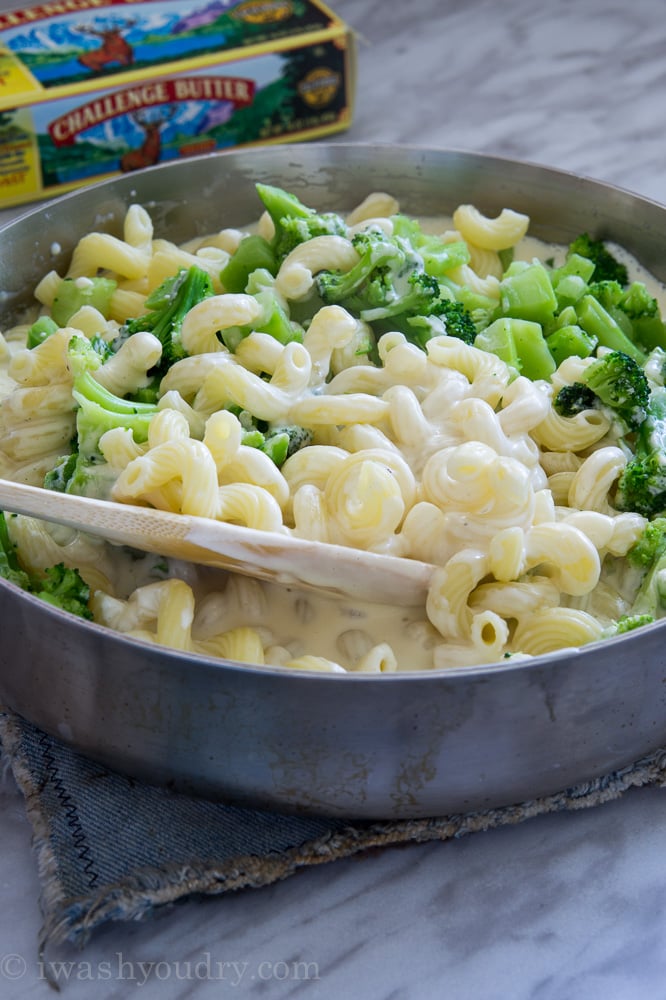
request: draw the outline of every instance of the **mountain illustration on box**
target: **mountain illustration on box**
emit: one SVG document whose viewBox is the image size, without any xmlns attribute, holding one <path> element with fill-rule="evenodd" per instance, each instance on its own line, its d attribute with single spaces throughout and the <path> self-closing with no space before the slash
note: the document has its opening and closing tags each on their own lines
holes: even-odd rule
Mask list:
<svg viewBox="0 0 666 1000">
<path fill-rule="evenodd" d="M 229 147 L 247 145 L 280 135 L 285 136 L 303 129 L 306 110 L 299 84 L 313 68 L 313 55 L 307 48 L 269 56 L 274 71 L 263 84 L 241 77 L 215 76 L 201 72 L 161 82 L 159 93 L 165 92 L 169 99 L 125 112 L 129 94 L 137 94 L 137 88 L 106 91 L 103 96 L 92 95 L 87 104 L 65 110 L 59 118 L 48 117 L 34 124 L 40 154 L 43 182 L 50 185 L 80 182 L 95 176 L 139 169 L 157 163 Z M 311 118 L 312 125 L 335 120 L 345 106 L 345 95 L 342 89 L 324 111 Z M 332 44 L 325 57 L 333 72 L 341 72 L 344 53 Z M 200 95 L 195 99 L 177 99 L 184 92 Z M 218 92 L 218 98 L 200 96 Z"/>
<path fill-rule="evenodd" d="M 38 81 L 46 88 L 74 84 L 84 80 L 173 62 L 268 41 L 286 34 L 291 35 L 326 27 L 327 17 L 306 0 L 212 0 L 183 14 L 181 0 L 147 0 L 131 5 L 131 15 L 110 14 L 104 17 L 100 10 L 72 12 L 47 18 L 39 23 L 3 31 L 2 43 L 20 59 Z"/>
</svg>

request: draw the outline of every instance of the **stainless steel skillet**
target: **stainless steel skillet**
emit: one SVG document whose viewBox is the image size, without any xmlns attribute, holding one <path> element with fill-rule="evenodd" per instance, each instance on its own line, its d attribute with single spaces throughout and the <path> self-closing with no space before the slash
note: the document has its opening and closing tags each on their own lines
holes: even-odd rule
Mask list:
<svg viewBox="0 0 666 1000">
<path fill-rule="evenodd" d="M 415 817 L 500 805 L 546 794 L 628 763 L 666 742 L 666 625 L 657 624 L 597 646 L 494 667 L 372 677 L 294 673 L 244 666 L 155 648 L 69 617 L 0 581 L 0 612 L 3 638 L 0 666 L 0 699 L 39 726 L 105 764 L 155 782 L 247 804 L 365 818 Z M 508 206 L 531 215 L 534 235 L 562 243 L 584 229 L 622 243 L 659 277 L 666 279 L 666 209 L 630 193 L 543 167 L 464 152 L 339 144 L 256 148 L 163 165 L 84 190 L 26 214 L 0 233 L 0 329 L 16 319 L 38 279 L 52 267 L 63 271 L 76 239 L 91 228 L 119 233 L 126 205 L 137 200 L 150 210 L 158 233 L 179 241 L 222 225 L 239 225 L 257 216 L 254 182 L 274 183 L 294 190 L 316 207 L 350 207 L 374 189 L 394 193 L 409 214 L 440 214 L 467 200 L 492 216 Z"/>
</svg>

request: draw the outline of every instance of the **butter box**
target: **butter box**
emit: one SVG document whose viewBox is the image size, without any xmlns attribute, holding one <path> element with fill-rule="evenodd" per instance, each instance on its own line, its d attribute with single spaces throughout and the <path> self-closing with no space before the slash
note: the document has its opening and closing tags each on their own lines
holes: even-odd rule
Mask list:
<svg viewBox="0 0 666 1000">
<path fill-rule="evenodd" d="M 51 197 L 104 178 L 162 162 L 230 147 L 308 140 L 346 129 L 352 121 L 355 62 L 354 38 L 347 25 L 319 0 L 57 0 L 0 14 L 0 207 Z"/>
</svg>

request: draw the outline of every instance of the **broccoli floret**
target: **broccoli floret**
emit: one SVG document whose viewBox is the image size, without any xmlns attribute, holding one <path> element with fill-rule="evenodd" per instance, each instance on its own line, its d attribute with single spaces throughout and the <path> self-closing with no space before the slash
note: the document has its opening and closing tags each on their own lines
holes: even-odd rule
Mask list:
<svg viewBox="0 0 666 1000">
<path fill-rule="evenodd" d="M 473 344 L 477 333 L 476 326 L 471 312 L 463 303 L 442 298 L 435 306 L 435 313 L 444 323 L 446 335 L 457 337 L 469 346 Z"/>
<path fill-rule="evenodd" d="M 638 429 L 645 419 L 650 393 L 648 382 L 642 369 L 635 360 L 619 351 L 612 351 L 595 360 L 586 368 L 581 376 L 581 381 L 608 407 L 621 419 L 628 430 L 633 431 Z"/>
<path fill-rule="evenodd" d="M 587 289 L 588 293 L 593 295 L 606 309 L 610 311 L 619 306 L 624 294 L 624 287 L 616 280 L 605 279 L 607 280 L 595 281 L 589 284 Z"/>
<path fill-rule="evenodd" d="M 399 294 L 395 286 L 400 277 L 409 275 L 411 269 L 406 242 L 399 243 L 378 228 L 360 232 L 353 237 L 352 243 L 359 256 L 359 261 L 347 272 L 324 270 L 316 276 L 316 286 L 319 294 L 326 304 L 341 303 L 358 312 L 366 308 L 379 307 L 398 300 Z"/>
<path fill-rule="evenodd" d="M 360 310 L 360 318 L 371 324 L 375 321 L 388 319 L 403 315 L 409 316 L 428 315 L 439 310 L 441 303 L 439 296 L 439 284 L 435 278 L 420 270 L 414 269 L 407 274 L 405 287 L 402 294 L 397 293 L 395 286 L 391 289 L 391 293 L 396 292 L 395 298 L 391 295 L 383 304 Z M 367 289 L 373 296 L 376 292 L 377 286 L 371 281 Z"/>
<path fill-rule="evenodd" d="M 463 240 L 445 242 L 438 236 L 432 234 L 424 233 L 417 220 L 401 214 L 391 216 L 394 236 L 408 241 L 412 248 L 418 252 L 422 260 L 426 273 L 441 279 L 452 269 L 468 263 L 471 259 L 469 249 Z"/>
<path fill-rule="evenodd" d="M 258 194 L 273 222 L 275 231 L 271 244 L 271 248 L 278 262 L 282 261 L 295 247 L 308 240 L 321 235 L 333 235 L 346 236 L 348 231 L 344 218 L 335 213 L 320 213 L 306 206 L 293 194 L 274 186 L 259 183 L 255 185 Z"/>
<path fill-rule="evenodd" d="M 633 359 L 619 351 L 612 351 L 593 361 L 582 373 L 579 381 L 560 389 L 554 401 L 555 410 L 563 416 L 572 416 L 583 410 L 603 405 L 611 410 L 621 421 L 626 431 L 636 431 L 646 418 L 646 409 L 650 395 L 649 384 L 643 371 Z"/>
<path fill-rule="evenodd" d="M 621 617 L 616 623 L 614 634 L 619 635 L 632 631 L 645 625 L 653 623 L 655 619 L 652 615 L 646 614 L 640 614 L 636 615 L 626 615 Z"/>
<path fill-rule="evenodd" d="M 628 269 L 610 253 L 602 240 L 592 238 L 589 233 L 584 232 L 571 242 L 568 249 L 568 254 L 577 254 L 592 261 L 595 266 L 592 277 L 596 281 L 603 281 L 607 280 L 616 281 L 623 286 L 628 282 Z"/>
<path fill-rule="evenodd" d="M 626 554 L 629 566 L 640 572 L 640 581 L 628 616 L 629 620 L 643 617 L 652 620 L 662 617 L 666 608 L 666 518 L 658 517 L 647 524 L 641 536 Z"/>
<path fill-rule="evenodd" d="M 118 427 L 128 428 L 137 442 L 146 442 L 148 435 L 148 429 L 153 416 L 158 412 L 156 404 L 140 402 L 119 397 L 105 389 L 94 377 L 93 372 L 102 364 L 102 360 L 88 340 L 82 336 L 73 336 L 68 345 L 68 363 L 74 377 L 72 394 L 78 406 L 76 417 L 76 439 L 74 449 L 70 455 L 62 457 L 45 477 L 44 486 L 58 491 L 97 496 L 106 494 L 113 480 L 112 474 L 99 448 L 99 442 L 105 431 Z"/>
<path fill-rule="evenodd" d="M 88 605 L 90 597 L 90 588 L 85 582 L 76 569 L 66 567 L 63 562 L 46 569 L 44 578 L 40 580 L 35 580 L 32 585 L 32 592 L 38 597 L 57 607 L 84 618 L 89 619 L 93 617 Z"/>
<path fill-rule="evenodd" d="M 591 389 L 579 382 L 563 386 L 557 394 L 553 402 L 554 408 L 559 415 L 565 417 L 572 417 L 585 410 L 595 408 L 597 404 L 597 398 Z"/>
<path fill-rule="evenodd" d="M 666 509 L 666 389 L 662 386 L 653 386 L 646 409 L 646 416 L 637 433 L 634 457 L 628 462 L 619 479 L 615 500 L 616 507 L 623 511 L 635 511 L 647 517 L 651 517 L 663 514 Z"/>
<path fill-rule="evenodd" d="M 660 314 L 658 300 L 649 293 L 645 284 L 636 281 L 631 283 L 618 303 L 618 307 L 629 320 L 633 339 L 641 343 L 646 349 L 651 350 L 657 347 L 666 348 L 666 326 Z"/>
<path fill-rule="evenodd" d="M 0 511 L 0 576 L 36 596 L 54 605 L 81 617 L 92 619 L 88 604 L 90 596 L 90 589 L 76 569 L 65 567 L 64 562 L 47 568 L 43 577 L 32 576 L 21 568 L 14 546 L 10 538 L 5 513 Z"/>
<path fill-rule="evenodd" d="M 212 283 L 207 273 L 194 265 L 189 268 L 183 268 L 177 274 L 166 279 L 153 291 L 146 301 L 146 305 L 150 311 L 145 315 L 128 321 L 125 325 L 127 333 L 132 334 L 143 331 L 152 332 L 162 343 L 162 355 L 157 369 L 159 374 L 164 374 L 172 364 L 186 356 L 180 337 L 182 323 L 185 316 L 194 305 L 213 294 Z"/>
<path fill-rule="evenodd" d="M 325 303 L 338 303 L 372 327 L 375 337 L 390 330 L 402 332 L 409 340 L 422 348 L 434 335 L 455 335 L 467 343 L 472 343 L 477 331 L 473 316 L 464 304 L 454 300 L 453 293 L 448 286 L 441 285 L 437 277 L 427 271 L 423 258 L 405 236 L 398 234 L 388 235 L 380 228 L 372 228 L 354 235 L 352 242 L 359 255 L 359 261 L 347 272 L 323 271 L 317 275 L 316 284 L 319 295 Z"/>
<path fill-rule="evenodd" d="M 657 517 L 647 524 L 641 536 L 627 552 L 627 560 L 632 566 L 642 569 L 647 569 L 659 559 L 666 550 L 666 517 Z"/>
</svg>

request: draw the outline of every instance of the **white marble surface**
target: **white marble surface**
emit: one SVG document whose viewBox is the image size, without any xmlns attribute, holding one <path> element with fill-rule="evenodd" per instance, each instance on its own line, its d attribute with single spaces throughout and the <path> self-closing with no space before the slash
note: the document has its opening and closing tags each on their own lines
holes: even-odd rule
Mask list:
<svg viewBox="0 0 666 1000">
<path fill-rule="evenodd" d="M 454 842 L 396 849 L 303 872 L 274 886 L 210 901 L 185 904 L 149 923 L 104 928 L 81 954 L 64 947 L 49 959 L 65 963 L 56 971 L 67 998 L 160 997 L 254 996 L 331 998 L 346 995 L 371 1000 L 462 998 L 469 1000 L 622 1000 L 666 998 L 666 861 L 663 847 L 666 822 L 666 792 L 646 788 L 595 810 L 551 816 Z M 526 0 L 410 0 L 333 0 L 333 5 L 360 34 L 358 106 L 354 126 L 335 141 L 397 141 L 476 150 L 525 159 L 608 180 L 665 203 L 666 33 L 663 0 L 563 0 L 545 5 Z M 0 790 L 0 1000 L 52 996 L 36 958 L 39 882 L 22 801 L 7 775 Z"/>
</svg>

